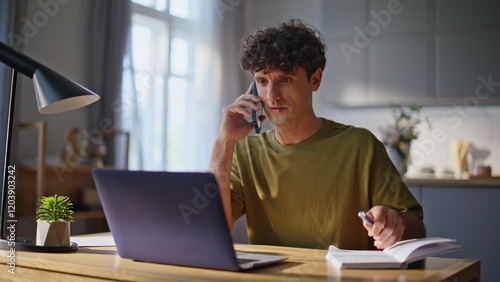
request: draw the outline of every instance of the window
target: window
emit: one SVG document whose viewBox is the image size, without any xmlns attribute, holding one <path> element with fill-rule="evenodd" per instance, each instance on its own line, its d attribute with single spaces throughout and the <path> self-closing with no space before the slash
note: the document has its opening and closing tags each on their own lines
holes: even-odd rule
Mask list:
<svg viewBox="0 0 500 282">
<path fill-rule="evenodd" d="M 122 102 L 123 107 L 122 113 L 123 126 L 132 133 L 129 164 L 131 169 L 165 170 L 176 171 L 197 169 L 193 166 L 194 159 L 190 157 L 189 148 L 194 145 L 186 126 L 190 121 L 195 88 L 194 74 L 197 43 L 199 0 L 134 0 L 132 21 L 130 51 L 124 62 L 124 72 Z"/>
<path fill-rule="evenodd" d="M 131 2 L 147 7 L 152 8 L 158 11 L 165 11 L 166 9 L 166 1 L 168 0 L 134 0 Z"/>
</svg>

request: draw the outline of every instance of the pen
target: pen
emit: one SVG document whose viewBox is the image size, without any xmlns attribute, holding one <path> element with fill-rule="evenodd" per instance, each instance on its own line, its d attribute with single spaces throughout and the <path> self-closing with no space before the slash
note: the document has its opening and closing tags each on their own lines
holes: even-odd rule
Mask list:
<svg viewBox="0 0 500 282">
<path fill-rule="evenodd" d="M 372 220 L 368 217 L 364 211 L 360 210 L 358 213 L 358 216 L 363 220 L 371 225 L 373 225 L 374 224 Z"/>
</svg>

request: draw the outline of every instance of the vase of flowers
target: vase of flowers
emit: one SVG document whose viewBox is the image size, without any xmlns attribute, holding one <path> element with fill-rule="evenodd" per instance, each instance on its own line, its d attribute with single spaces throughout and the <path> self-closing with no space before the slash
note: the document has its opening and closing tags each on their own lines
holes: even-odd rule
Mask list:
<svg viewBox="0 0 500 282">
<path fill-rule="evenodd" d="M 409 107 L 405 108 L 400 105 L 392 105 L 392 119 L 388 124 L 381 128 L 382 136 L 382 141 L 386 147 L 390 158 L 402 176 L 406 173 L 410 159 L 411 142 L 418 137 L 419 133 L 417 129 L 418 125 L 423 121 L 419 116 L 422 107 L 417 105 L 410 105 Z"/>
<path fill-rule="evenodd" d="M 62 246 L 70 246 L 70 224 L 73 220 L 72 213 L 73 215 L 72 204 L 67 196 L 54 195 L 49 197 L 41 197 L 39 208 L 37 210 L 37 225 L 36 244 L 40 246 L 53 246 L 57 247 Z"/>
</svg>

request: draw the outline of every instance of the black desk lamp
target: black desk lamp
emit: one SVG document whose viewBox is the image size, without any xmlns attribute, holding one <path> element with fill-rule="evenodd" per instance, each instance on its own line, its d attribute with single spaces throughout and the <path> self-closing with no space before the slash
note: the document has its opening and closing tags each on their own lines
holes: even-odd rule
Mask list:
<svg viewBox="0 0 500 282">
<path fill-rule="evenodd" d="M 34 86 L 39 112 L 43 114 L 50 114 L 59 113 L 76 109 L 86 106 L 95 102 L 101 98 L 98 95 L 69 79 L 28 57 L 18 52 L 0 41 L 0 61 L 1 61 L 12 68 L 12 79 L 9 100 L 9 105 L 7 125 L 5 134 L 6 138 L 5 149 L 3 163 L 3 180 L 0 192 L 1 201 L 0 216 L 0 249 L 14 249 L 17 251 L 39 251 L 58 252 L 75 250 L 77 246 L 59 247 L 47 247 L 35 245 L 31 239 L 11 238 L 16 234 L 10 231 L 14 229 L 10 227 L 8 232 L 7 227 L 16 226 L 17 220 L 12 217 L 12 209 L 7 207 L 9 205 L 8 196 L 15 195 L 15 187 L 9 184 L 8 179 L 9 173 L 8 169 L 10 158 L 10 150 L 15 97 L 17 77 L 17 71 L 33 79 Z"/>
</svg>

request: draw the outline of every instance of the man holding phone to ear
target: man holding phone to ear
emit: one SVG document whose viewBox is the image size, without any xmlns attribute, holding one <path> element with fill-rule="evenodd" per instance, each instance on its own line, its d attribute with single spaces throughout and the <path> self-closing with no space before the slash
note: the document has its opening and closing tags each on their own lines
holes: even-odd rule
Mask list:
<svg viewBox="0 0 500 282">
<path fill-rule="evenodd" d="M 313 248 L 325 248 L 330 244 L 347 249 L 383 249 L 401 240 L 425 236 L 422 208 L 409 191 L 389 159 L 382 143 L 367 130 L 338 123 L 315 115 L 312 101 L 313 93 L 319 89 L 326 61 L 324 44 L 318 31 L 299 20 L 290 21 L 260 30 L 242 39 L 239 56 L 241 67 L 254 75 L 259 96 L 252 95 L 253 85 L 233 103 L 223 109 L 219 134 L 214 146 L 209 171 L 216 176 L 229 225 L 246 213 L 250 243 Z M 252 110 L 259 111 L 261 106 L 274 126 L 272 130 L 249 136 L 255 126 L 244 117 L 251 117 Z M 357 217 L 359 210 L 365 210 L 373 225 L 362 221 Z M 267 117 L 257 116 L 262 121 Z"/>
</svg>

